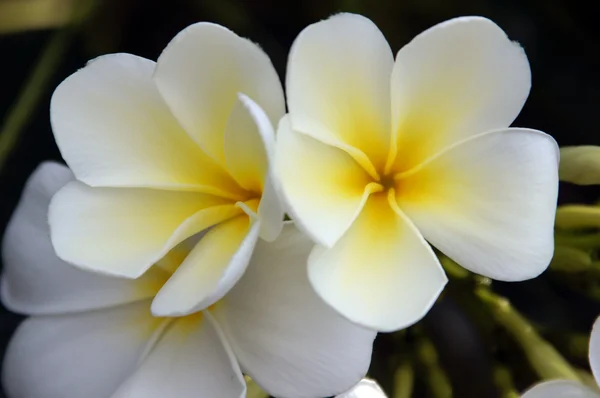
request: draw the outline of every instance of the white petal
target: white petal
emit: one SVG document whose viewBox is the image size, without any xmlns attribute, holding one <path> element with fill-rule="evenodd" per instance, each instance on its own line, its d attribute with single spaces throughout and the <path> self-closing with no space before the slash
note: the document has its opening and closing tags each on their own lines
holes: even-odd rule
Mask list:
<svg viewBox="0 0 600 398">
<path fill-rule="evenodd" d="M 306 261 L 313 243 L 292 225 L 287 225 L 275 243 L 259 242 L 247 272 L 233 289 L 216 306 L 215 315 L 222 326 L 245 373 L 249 375 L 266 391 L 274 396 L 290 398 L 299 397 L 325 397 L 347 390 L 365 374 L 369 366 L 373 340 L 376 333 L 352 324 L 337 314 L 317 297 L 309 284 L 306 274 Z"/>
<path fill-rule="evenodd" d="M 56 255 L 50 241 L 47 213 L 51 197 L 63 186 L 73 179 L 73 175 L 69 169 L 56 163 L 48 162 L 40 165 L 28 179 L 20 201 L 7 227 L 2 244 L 3 274 L 1 292 L 3 304 L 13 311 L 28 314 L 52 314 L 101 308 L 130 302 L 154 296 L 156 290 L 152 287 L 164 279 L 159 270 L 149 273 L 142 278 L 135 281 L 106 277 L 80 270 L 60 260 Z"/>
<path fill-rule="evenodd" d="M 293 44 L 289 57 L 286 85 L 291 123 L 294 129 L 335 146 L 347 145 L 367 155 L 376 166 L 385 164 L 390 140 L 390 94 L 389 85 L 393 64 L 393 54 L 382 33 L 368 18 L 352 14 L 338 14 L 326 20 L 310 25 L 302 31 Z"/>
<path fill-rule="evenodd" d="M 3 385 L 10 397 L 42 398 L 108 398 L 116 389 L 135 369 L 137 363 L 154 331 L 162 321 L 150 316 L 148 300 L 115 308 L 73 315 L 33 317 L 23 322 L 17 330 L 9 345 L 4 362 L 3 375 Z"/>
<path fill-rule="evenodd" d="M 230 116 L 225 133 L 225 156 L 228 170 L 240 185 L 252 192 L 263 193 L 258 211 L 258 217 L 261 222 L 261 237 L 270 241 L 274 240 L 280 232 L 283 225 L 284 208 L 272 184 L 272 166 L 275 147 L 275 135 L 272 124 L 263 110 L 254 101 L 242 94 L 238 94 L 238 100 Z"/>
<path fill-rule="evenodd" d="M 197 23 L 186 28 L 173 39 L 158 59 L 154 78 L 159 90 L 174 114 L 192 138 L 212 157 L 221 164 L 225 166 L 224 135 L 227 121 L 237 99 L 237 94 L 242 93 L 248 96 L 265 111 L 273 125 L 285 114 L 285 107 L 282 87 L 276 72 L 267 55 L 256 45 L 221 26 L 209 23 Z"/>
<path fill-rule="evenodd" d="M 51 103 L 51 120 L 56 141 L 64 158 L 79 180 L 93 186 L 119 186 L 185 188 L 215 193 L 238 192 L 239 188 L 218 166 L 213 163 L 189 137 L 174 118 L 158 92 L 151 78 L 156 65 L 153 61 L 127 54 L 115 54 L 97 58 L 65 80 L 54 92 Z"/>
<path fill-rule="evenodd" d="M 244 379 L 232 353 L 218 327 L 208 314 L 198 314 L 191 317 L 177 319 L 170 325 L 132 377 L 119 388 L 112 398 L 156 398 L 177 397 L 244 398 L 246 391 Z"/>
<path fill-rule="evenodd" d="M 595 322 L 593 326 L 590 338 L 589 349 L 589 360 L 591 369 L 595 379 L 600 387 L 600 317 Z"/>
<path fill-rule="evenodd" d="M 392 131 L 398 135 L 398 151 L 397 160 L 399 169 L 407 170 L 449 145 L 469 136 L 509 126 L 519 113 L 528 96 L 531 84 L 531 75 L 528 60 L 522 48 L 516 42 L 511 42 L 504 32 L 493 21 L 480 17 L 460 17 L 441 23 L 420 34 L 398 52 L 392 76 Z"/>
<path fill-rule="evenodd" d="M 554 381 L 550 381 L 538 384 L 523 394 L 522 398 L 600 398 L 600 393 L 597 392 L 578 382 L 563 380 L 556 380 Z"/>
<path fill-rule="evenodd" d="M 359 383 L 350 390 L 345 393 L 338 396 L 335 398 L 387 398 L 387 397 L 381 388 L 374 380 L 366 379 L 362 379 Z"/>
<path fill-rule="evenodd" d="M 360 212 L 370 192 L 370 177 L 349 155 L 340 149 L 325 144 L 291 129 L 288 115 L 281 120 L 278 128 L 277 145 L 274 167 L 277 179 L 277 185 L 288 205 L 288 211 L 299 227 L 316 241 L 326 246 L 332 246 L 346 231 Z"/>
<path fill-rule="evenodd" d="M 317 293 L 329 304 L 350 320 L 366 327 L 385 332 L 398 330 L 410 326 L 419 320 L 428 312 L 443 289 L 447 281 L 445 274 L 431 248 L 408 219 L 401 212 L 392 210 L 385 194 L 381 193 L 370 197 L 361 213 L 345 235 L 330 249 L 318 245 L 311 254 L 308 263 L 310 280 Z"/>
<path fill-rule="evenodd" d="M 534 130 L 518 129 L 510 129 L 483 134 L 470 138 L 446 150 L 411 175 L 398 181 L 398 204 L 412 220 L 430 243 L 467 269 L 494 279 L 509 281 L 516 281 L 534 278 L 546 269 L 553 254 L 553 232 L 558 186 L 558 149 L 554 140 L 546 134 Z"/>
<path fill-rule="evenodd" d="M 248 264 L 258 237 L 260 223 L 252 223 L 247 215 L 242 215 L 211 228 L 194 248 L 172 276 L 157 294 L 152 305 L 152 312 L 158 316 L 179 316 L 189 314 L 207 308 L 225 295 L 244 273 Z"/>
<path fill-rule="evenodd" d="M 79 182 L 72 182 L 60 190 L 53 198 L 50 206 L 49 217 L 52 242 L 57 253 L 63 260 L 86 269 L 102 273 L 133 278 L 138 277 L 176 245 L 191 236 L 215 224 L 241 213 L 241 209 L 225 199 L 199 193 L 143 189 L 103 188 L 91 188 Z"/>
</svg>

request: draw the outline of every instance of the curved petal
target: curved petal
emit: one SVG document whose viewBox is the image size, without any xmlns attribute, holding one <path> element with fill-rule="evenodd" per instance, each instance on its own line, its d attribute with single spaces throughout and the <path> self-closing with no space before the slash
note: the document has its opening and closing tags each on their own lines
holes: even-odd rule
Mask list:
<svg viewBox="0 0 600 398">
<path fill-rule="evenodd" d="M 558 184 L 558 147 L 550 136 L 534 130 L 518 129 L 508 129 L 472 137 L 446 150 L 411 174 L 398 181 L 397 197 L 399 206 L 411 219 L 429 242 L 462 266 L 474 272 L 497 280 L 516 281 L 533 278 L 545 270 L 551 260 L 554 248 L 553 240 Z"/>
<path fill-rule="evenodd" d="M 372 346 L 376 333 L 353 324 L 338 315 L 313 292 L 306 275 L 306 261 L 313 243 L 292 225 L 287 225 L 275 243 L 259 242 L 250 265 L 242 278 L 214 309 L 215 316 L 221 325 L 244 371 L 266 391 L 274 396 L 291 398 L 298 397 L 317 397 L 329 396 L 347 390 L 366 373 L 370 362 Z"/>
<path fill-rule="evenodd" d="M 146 345 L 161 321 L 150 314 L 148 300 L 115 308 L 72 315 L 29 318 L 20 325 L 9 345 L 5 357 L 2 377 L 4 387 L 10 397 L 45 398 L 108 398 L 124 380 L 135 370 L 137 362 L 144 351 Z"/>
<path fill-rule="evenodd" d="M 589 360 L 591 369 L 595 379 L 598 385 L 600 386 L 600 317 L 595 322 L 593 326 L 590 338 L 589 349 Z"/>
<path fill-rule="evenodd" d="M 78 179 L 92 186 L 119 186 L 190 189 L 227 195 L 237 194 L 240 189 L 189 137 L 174 118 L 158 92 L 152 79 L 155 62 L 128 54 L 114 54 L 97 58 L 62 82 L 52 96 L 50 113 L 55 138 L 63 157 Z"/>
<path fill-rule="evenodd" d="M 343 143 L 366 154 L 375 165 L 382 167 L 385 163 L 388 153 L 390 137 L 390 95 L 389 84 L 393 66 L 393 54 L 382 33 L 368 18 L 353 14 L 338 14 L 328 19 L 311 25 L 304 29 L 296 39 L 290 51 L 286 81 L 287 96 L 291 122 L 294 129 L 327 143 L 338 147 Z"/>
<path fill-rule="evenodd" d="M 166 279 L 159 271 L 147 273 L 144 277 L 135 281 L 106 277 L 80 270 L 62 261 L 56 256 L 50 240 L 47 216 L 50 198 L 63 186 L 74 179 L 73 175 L 67 167 L 54 162 L 47 162 L 40 165 L 29 177 L 19 203 L 6 229 L 2 243 L 3 273 L 0 292 L 3 304 L 12 311 L 30 315 L 39 314 L 53 314 L 95 309 L 131 302 L 154 296 L 158 284 Z"/>
<path fill-rule="evenodd" d="M 511 42 L 504 32 L 493 22 L 483 17 L 460 17 L 441 23 L 420 34 L 398 52 L 392 76 L 392 131 L 397 134 L 397 169 L 404 171 L 410 169 L 447 146 L 472 135 L 509 126 L 520 112 L 530 91 L 531 75 L 529 64 L 523 49 L 516 42 Z"/>
<path fill-rule="evenodd" d="M 398 330 L 409 326 L 420 320 L 430 309 L 445 286 L 447 279 L 435 254 L 410 221 L 400 212 L 396 212 L 389 206 L 387 197 L 382 193 L 371 196 L 355 222 L 342 238 L 330 249 L 320 246 L 315 247 L 309 258 L 308 264 L 309 278 L 317 293 L 330 305 L 350 320 L 366 327 L 385 332 Z"/>
<path fill-rule="evenodd" d="M 238 36 L 233 32 L 219 25 L 204 22 L 192 25 L 180 32 L 169 44 L 158 59 L 154 78 L 159 90 L 174 114 L 192 138 L 214 159 L 222 165 L 225 165 L 224 135 L 227 121 L 237 99 L 238 93 L 242 93 L 251 98 L 265 111 L 273 125 L 285 114 L 285 105 L 282 87 L 277 74 L 267 55 L 256 45 L 248 40 Z"/>
<path fill-rule="evenodd" d="M 257 240 L 260 227 L 260 223 L 256 222 L 251 225 L 251 219 L 244 214 L 214 227 L 202 238 L 155 297 L 152 306 L 152 313 L 158 316 L 179 316 L 189 314 L 206 308 L 224 296 L 239 279 L 245 271 Z"/>
<path fill-rule="evenodd" d="M 538 384 L 523 394 L 522 398 L 600 398 L 600 394 L 579 382 L 563 380 L 556 380 L 554 381 L 550 381 Z"/>
<path fill-rule="evenodd" d="M 145 398 L 186 397 L 198 396 L 216 398 L 244 398 L 246 391 L 244 379 L 233 355 L 218 327 L 209 315 L 198 314 L 193 316 L 175 320 L 166 330 L 164 334 L 156 343 L 138 369 L 117 391 L 111 398 Z"/>
<path fill-rule="evenodd" d="M 326 246 L 332 246 L 350 226 L 362 208 L 371 190 L 369 175 L 346 153 L 339 149 L 322 143 L 312 138 L 292 130 L 287 116 L 281 120 L 278 131 L 274 168 L 278 186 L 288 205 L 288 211 L 301 229 L 307 233 L 316 241 Z"/>
<path fill-rule="evenodd" d="M 153 264 L 159 260 L 172 248 L 187 238 L 215 224 L 241 213 L 241 209 L 224 199 L 199 193 L 139 189 L 91 188 L 79 182 L 71 182 L 59 191 L 51 201 L 49 216 L 52 242 L 59 257 L 68 262 L 85 269 L 107 274 L 132 278 L 139 277 Z"/>
<path fill-rule="evenodd" d="M 228 170 L 240 185 L 251 192 L 262 195 L 258 211 L 258 217 L 261 222 L 261 238 L 271 241 L 278 236 L 283 226 L 284 209 L 272 184 L 272 166 L 275 147 L 275 135 L 272 124 L 263 110 L 253 101 L 248 97 L 242 94 L 238 94 L 238 100 L 230 116 L 225 133 L 225 157 Z"/>
</svg>

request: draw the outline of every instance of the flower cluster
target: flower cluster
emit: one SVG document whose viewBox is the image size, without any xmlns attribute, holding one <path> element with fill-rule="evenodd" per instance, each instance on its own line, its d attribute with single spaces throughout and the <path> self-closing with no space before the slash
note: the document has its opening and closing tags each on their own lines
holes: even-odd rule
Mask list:
<svg viewBox="0 0 600 398">
<path fill-rule="evenodd" d="M 447 283 L 447 277 L 431 245 L 468 270 L 497 280 L 518 281 L 535 277 L 547 268 L 554 250 L 553 230 L 558 186 L 558 149 L 553 139 L 540 131 L 509 127 L 527 100 L 532 77 L 524 51 L 490 20 L 478 17 L 457 18 L 440 24 L 417 36 L 394 56 L 382 33 L 370 20 L 358 15 L 340 14 L 309 26 L 300 33 L 290 52 L 284 90 L 270 59 L 257 45 L 211 22 L 191 25 L 176 36 L 155 62 L 126 53 L 99 57 L 63 81 L 53 94 L 50 112 L 54 136 L 67 166 L 43 163 L 30 178 L 3 240 L 2 301 L 9 309 L 32 316 L 20 326 L 7 351 L 2 382 L 12 398 L 245 397 L 247 375 L 270 395 L 287 398 L 329 396 L 346 392 L 367 373 L 375 333 L 395 331 L 413 325 L 427 313 Z M 380 390 L 364 382 L 345 396 L 358 397 Z"/>
</svg>

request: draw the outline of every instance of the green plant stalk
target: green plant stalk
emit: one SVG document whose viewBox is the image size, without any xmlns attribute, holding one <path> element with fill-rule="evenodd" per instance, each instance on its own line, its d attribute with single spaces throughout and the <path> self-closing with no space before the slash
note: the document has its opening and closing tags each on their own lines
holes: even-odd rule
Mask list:
<svg viewBox="0 0 600 398">
<path fill-rule="evenodd" d="M 497 365 L 494 370 L 494 380 L 495 384 L 499 391 L 500 398 L 519 398 L 520 396 L 514 385 L 512 376 L 509 370 L 505 366 Z"/>
<path fill-rule="evenodd" d="M 510 305 L 509 301 L 502 297 L 497 295 L 483 285 L 474 290 L 476 294 L 492 313 L 495 319 L 513 338 L 522 348 L 531 366 L 542 379 L 564 379 L 569 380 L 582 381 L 577 372 L 558 351 L 538 334 L 530 323 Z"/>
<path fill-rule="evenodd" d="M 69 46 L 71 33 L 71 29 L 64 29 L 55 33 L 46 46 L 38 60 L 26 83 L 17 99 L 7 113 L 7 116 L 0 131 L 0 171 L 7 160 L 10 153 L 17 143 L 24 128 L 31 119 L 34 112 L 39 103 L 42 96 L 46 91 L 53 75 L 63 58 L 63 56 Z"/>
<path fill-rule="evenodd" d="M 393 398 L 410 398 L 412 394 L 414 381 L 414 369 L 412 363 L 409 359 L 405 359 L 400 365 L 394 373 L 394 377 Z"/>
<path fill-rule="evenodd" d="M 451 384 L 445 372 L 439 364 L 437 353 L 433 344 L 428 338 L 422 336 L 417 343 L 416 351 L 417 357 L 427 371 L 428 388 L 429 387 L 432 398 L 452 398 L 453 394 Z"/>
</svg>

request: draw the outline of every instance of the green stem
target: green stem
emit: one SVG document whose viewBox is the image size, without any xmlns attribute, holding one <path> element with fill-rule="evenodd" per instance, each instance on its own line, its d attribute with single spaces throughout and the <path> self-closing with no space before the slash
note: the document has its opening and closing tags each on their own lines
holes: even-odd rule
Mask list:
<svg viewBox="0 0 600 398">
<path fill-rule="evenodd" d="M 514 385 L 513 379 L 511 374 L 509 370 L 504 366 L 498 365 L 494 370 L 494 382 L 498 389 L 500 394 L 500 398 L 519 398 L 520 396 Z"/>
<path fill-rule="evenodd" d="M 576 371 L 555 348 L 540 336 L 529 322 L 511 306 L 508 300 L 502 297 L 497 295 L 484 286 L 481 286 L 476 289 L 475 293 L 491 312 L 494 318 L 513 338 L 520 346 L 527 357 L 530 364 L 542 379 L 563 379 L 581 381 Z"/>
<path fill-rule="evenodd" d="M 7 116 L 0 131 L 0 169 L 1 169 L 18 140 L 24 128 L 32 118 L 32 115 L 40 101 L 41 97 L 46 91 L 53 75 L 62 60 L 63 56 L 69 45 L 71 33 L 71 29 L 66 29 L 56 32 L 45 47 L 27 81 L 19 96 L 7 113 Z"/>
<path fill-rule="evenodd" d="M 445 372 L 439 364 L 437 353 L 433 344 L 429 339 L 424 336 L 421 336 L 417 343 L 416 349 L 417 357 L 423 365 L 427 372 L 428 385 L 430 389 L 431 396 L 435 398 L 452 398 L 453 394 L 451 384 Z"/>
<path fill-rule="evenodd" d="M 410 398 L 412 394 L 414 381 L 414 369 L 412 363 L 409 359 L 405 359 L 400 365 L 396 371 L 394 375 L 394 398 Z"/>
</svg>

